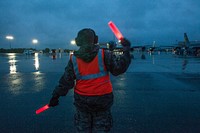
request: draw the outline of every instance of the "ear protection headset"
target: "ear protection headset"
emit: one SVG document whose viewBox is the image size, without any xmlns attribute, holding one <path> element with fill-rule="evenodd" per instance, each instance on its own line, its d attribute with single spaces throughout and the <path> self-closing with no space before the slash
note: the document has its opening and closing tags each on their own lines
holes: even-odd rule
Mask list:
<svg viewBox="0 0 200 133">
<path fill-rule="evenodd" d="M 75 39 L 77 46 L 79 46 L 83 45 L 87 43 L 88 44 L 96 44 L 98 41 L 98 37 L 95 33 L 95 31 L 89 28 L 85 28 L 85 29 L 80 30 L 78 33 L 76 38 Z"/>
<path fill-rule="evenodd" d="M 98 37 L 95 32 L 95 31 L 91 29 L 90 29 L 92 33 L 93 31 L 94 39 L 94 44 L 97 44 L 98 42 Z"/>
</svg>

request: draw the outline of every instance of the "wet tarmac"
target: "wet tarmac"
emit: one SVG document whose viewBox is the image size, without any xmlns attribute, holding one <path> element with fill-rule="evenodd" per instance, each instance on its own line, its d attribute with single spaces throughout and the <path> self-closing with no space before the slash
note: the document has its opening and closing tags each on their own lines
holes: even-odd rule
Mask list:
<svg viewBox="0 0 200 133">
<path fill-rule="evenodd" d="M 115 100 L 112 108 L 113 124 L 112 133 L 120 133 L 124 132 L 129 133 L 200 133 L 200 62 L 200 58 L 186 57 L 179 57 L 175 56 L 170 53 L 162 53 L 153 55 L 145 54 L 145 60 L 140 53 L 135 53 L 130 67 L 126 73 L 117 77 L 110 76 L 113 84 Z M 47 55 L 26 56 L 21 54 L 0 54 L 0 95 L 1 99 L 0 104 L 0 133 L 7 133 L 69 133 L 74 132 L 74 121 L 73 90 L 71 90 L 67 96 L 60 98 L 60 105 L 50 109 L 38 115 L 35 114 L 35 110 L 48 103 L 54 88 L 63 72 L 69 58 L 66 54 L 58 55 L 54 61 L 51 56 Z"/>
</svg>

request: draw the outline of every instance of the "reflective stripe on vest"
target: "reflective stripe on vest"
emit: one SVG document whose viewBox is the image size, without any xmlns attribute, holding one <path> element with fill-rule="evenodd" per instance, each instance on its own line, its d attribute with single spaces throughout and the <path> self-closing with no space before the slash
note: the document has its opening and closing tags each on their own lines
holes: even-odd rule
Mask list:
<svg viewBox="0 0 200 133">
<path fill-rule="evenodd" d="M 81 75 L 78 68 L 78 64 L 76 60 L 76 57 L 74 56 L 72 56 L 72 61 L 74 66 L 74 70 L 76 77 L 77 80 L 85 80 L 97 78 L 108 75 L 108 72 L 104 70 L 104 63 L 102 55 L 102 50 L 100 49 L 98 53 L 98 62 L 99 66 L 98 66 L 100 71 L 98 71 L 100 72 L 95 74 Z"/>
</svg>

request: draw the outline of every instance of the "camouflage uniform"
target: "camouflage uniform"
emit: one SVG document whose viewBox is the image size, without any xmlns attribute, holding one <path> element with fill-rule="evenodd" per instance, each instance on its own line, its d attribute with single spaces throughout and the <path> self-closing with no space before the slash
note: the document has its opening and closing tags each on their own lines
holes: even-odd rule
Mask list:
<svg viewBox="0 0 200 133">
<path fill-rule="evenodd" d="M 109 132 L 111 127 L 112 127 L 112 116 L 110 110 L 94 112 L 83 112 L 79 110 L 77 110 L 75 116 L 75 124 L 77 132 L 82 133 L 80 132 L 87 133 L 85 132 L 89 133 L 104 132 Z"/>
</svg>

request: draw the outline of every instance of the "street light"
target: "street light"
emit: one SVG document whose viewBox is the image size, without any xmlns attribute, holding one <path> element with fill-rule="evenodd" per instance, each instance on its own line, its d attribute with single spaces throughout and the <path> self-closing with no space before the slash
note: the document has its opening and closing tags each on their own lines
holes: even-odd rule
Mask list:
<svg viewBox="0 0 200 133">
<path fill-rule="evenodd" d="M 74 45 L 76 44 L 76 41 L 75 40 L 71 40 L 71 44 Z"/>
<path fill-rule="evenodd" d="M 11 48 L 11 41 L 15 38 L 13 36 L 9 35 L 5 37 L 7 38 L 6 39 L 10 41 L 10 50 Z"/>
<path fill-rule="evenodd" d="M 37 39 L 33 39 L 32 42 L 35 46 L 35 50 L 36 49 L 36 45 L 38 42 L 38 40 Z"/>
</svg>

